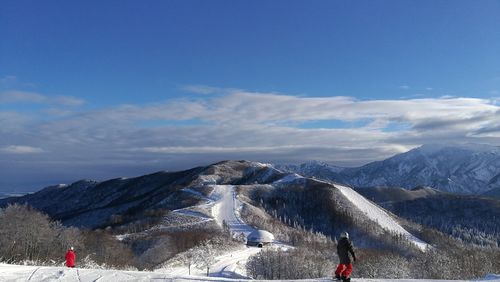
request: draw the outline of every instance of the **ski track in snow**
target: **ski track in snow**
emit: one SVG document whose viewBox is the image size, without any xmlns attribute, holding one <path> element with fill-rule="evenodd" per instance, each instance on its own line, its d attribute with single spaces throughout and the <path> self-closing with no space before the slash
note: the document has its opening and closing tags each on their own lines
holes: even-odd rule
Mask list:
<svg viewBox="0 0 500 282">
<path fill-rule="evenodd" d="M 219 225 L 222 226 L 224 221 L 226 223 L 233 237 L 242 234 L 246 236 L 256 229 L 244 223 L 239 216 L 239 207 L 241 206 L 241 202 L 237 199 L 234 185 L 214 185 L 213 188 L 212 197 L 215 201 L 211 211 L 213 216 Z M 211 268 L 211 276 L 237 278 L 246 278 L 246 272 L 245 265 L 249 257 L 261 251 L 261 248 L 249 247 L 244 247 L 244 249 L 233 251 L 220 256 L 216 258 L 216 263 Z"/>
<path fill-rule="evenodd" d="M 336 184 L 333 185 L 338 188 L 344 196 L 364 213 L 368 217 L 379 224 L 383 229 L 405 236 L 412 243 L 423 251 L 425 251 L 429 248 L 431 248 L 431 246 L 413 235 L 403 228 L 399 223 L 383 210 L 356 192 L 351 188 Z"/>
<path fill-rule="evenodd" d="M 40 268 L 41 267 L 39 267 L 35 269 L 30 275 L 27 280 L 27 281 L 31 281 L 31 280 L 34 275 Z"/>
<path fill-rule="evenodd" d="M 36 271 L 36 275 L 32 277 L 33 281 L 46 282 L 51 282 L 55 281 L 64 282 L 72 282 L 77 281 L 75 276 L 66 274 L 74 273 L 78 270 L 81 282 L 108 282 L 131 281 L 184 281 L 188 282 L 203 281 L 238 282 L 239 281 L 250 281 L 247 279 L 235 279 L 219 277 L 194 276 L 159 273 L 152 272 L 138 271 L 104 270 L 96 269 L 70 269 L 63 267 L 43 267 L 0 264 L 0 282 L 23 282 L 28 281 L 30 275 Z M 500 275 L 489 275 L 483 279 L 475 280 L 430 280 L 424 279 L 420 280 L 414 279 L 372 279 L 352 278 L 352 282 L 440 282 L 451 281 L 455 282 L 476 281 L 481 281 L 500 282 Z M 316 279 L 292 280 L 272 280 L 275 281 L 292 281 L 311 282 L 316 281 L 320 282 L 333 281 L 329 278 L 320 278 Z M 222 271 L 232 270 L 229 267 Z"/>
<path fill-rule="evenodd" d="M 236 198 L 236 193 L 234 190 L 234 186 L 230 185 L 214 185 L 214 189 L 213 193 L 217 196 L 218 199 L 215 204 L 212 208 L 212 214 L 216 220 L 219 225 L 222 226 L 224 221 L 225 221 L 234 236 L 243 233 L 245 237 L 256 229 L 244 223 L 240 218 L 238 214 L 239 208 L 241 206 L 241 202 Z"/>
</svg>

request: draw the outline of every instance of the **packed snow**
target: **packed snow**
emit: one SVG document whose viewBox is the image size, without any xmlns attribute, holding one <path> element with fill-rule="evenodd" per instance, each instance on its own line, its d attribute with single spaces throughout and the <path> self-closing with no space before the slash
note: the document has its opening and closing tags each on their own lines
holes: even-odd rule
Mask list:
<svg viewBox="0 0 500 282">
<path fill-rule="evenodd" d="M 82 269 L 76 268 L 54 267 L 25 266 L 4 264 L 0 264 L 0 282 L 24 282 L 28 281 L 47 282 L 57 281 L 64 282 L 80 282 L 133 281 L 198 281 L 227 281 L 225 282 L 249 281 L 245 279 L 234 279 L 218 277 L 204 277 L 183 275 L 179 275 L 171 273 L 166 273 L 139 271 L 106 270 L 96 269 Z M 431 280 L 401 279 L 374 279 L 352 278 L 352 282 L 439 282 L 452 281 L 457 282 L 464 281 L 470 281 L 472 280 Z M 500 275 L 489 275 L 482 279 L 473 281 L 500 281 Z M 286 281 L 299 281 L 303 282 L 324 281 L 332 281 L 332 278 L 320 278 L 316 279 L 290 280 Z M 272 280 L 275 281 L 284 281 L 282 280 Z"/>
<path fill-rule="evenodd" d="M 222 227 L 224 221 L 234 237 L 242 235 L 247 236 L 256 229 L 244 223 L 239 216 L 242 203 L 237 199 L 234 185 L 212 185 L 213 190 L 209 197 L 209 201 L 206 205 L 210 207 L 213 218 Z M 254 247 L 249 247 L 242 245 L 239 249 L 228 252 L 215 258 L 215 262 L 210 268 L 210 276 L 216 277 L 239 278 L 247 278 L 246 270 L 245 266 L 250 256 L 257 254 L 262 249 Z M 189 269 L 185 266 L 172 267 L 156 270 L 170 275 L 189 275 Z M 176 212 L 192 216 L 198 216 L 205 219 L 204 215 L 184 209 Z M 193 268 L 191 270 L 191 274 L 201 276 L 206 275 L 206 270 L 202 269 Z"/>
<path fill-rule="evenodd" d="M 275 184 L 283 184 L 292 183 L 300 180 L 304 180 L 304 177 L 298 174 L 294 173 L 293 174 L 289 174 L 282 178 L 272 183 Z"/>
<path fill-rule="evenodd" d="M 222 226 L 224 221 L 229 228 L 233 236 L 237 236 L 243 233 L 246 237 L 247 236 L 256 229 L 246 224 L 240 219 L 239 215 L 239 211 L 241 208 L 242 203 L 237 199 L 235 190 L 233 185 L 214 185 L 214 191 L 211 193 L 215 194 L 218 199 L 212 209 L 212 214 L 220 226 Z"/>
<path fill-rule="evenodd" d="M 419 239 L 410 233 L 406 230 L 392 217 L 385 211 L 362 196 L 352 189 L 348 187 L 336 184 L 335 185 L 347 199 L 363 212 L 367 217 L 376 222 L 384 229 L 391 232 L 402 235 L 419 248 L 424 251 L 431 247 L 430 245 Z"/>
</svg>

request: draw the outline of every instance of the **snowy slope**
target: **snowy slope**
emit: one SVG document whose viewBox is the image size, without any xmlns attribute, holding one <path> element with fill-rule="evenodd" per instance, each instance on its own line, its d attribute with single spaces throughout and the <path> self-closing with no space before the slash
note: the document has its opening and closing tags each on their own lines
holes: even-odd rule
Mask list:
<svg viewBox="0 0 500 282">
<path fill-rule="evenodd" d="M 220 226 L 222 226 L 224 221 L 226 223 L 234 236 L 240 235 L 242 232 L 246 236 L 255 230 L 254 228 L 246 224 L 240 219 L 239 214 L 239 210 L 242 204 L 236 197 L 236 193 L 233 185 L 214 185 L 214 189 L 213 193 L 218 199 L 212 209 L 212 214 Z"/>
<path fill-rule="evenodd" d="M 403 228 L 399 223 L 385 211 L 362 196 L 352 189 L 348 187 L 336 184 L 335 183 L 335 187 L 339 189 L 346 198 L 355 206 L 359 209 L 368 217 L 372 220 L 376 222 L 385 230 L 392 232 L 396 234 L 401 234 L 416 246 L 424 251 L 431 247 L 426 243 L 416 237 Z"/>
<path fill-rule="evenodd" d="M 221 227 L 225 221 L 231 232 L 235 237 L 243 233 L 245 237 L 255 229 L 242 221 L 239 216 L 239 210 L 241 206 L 241 202 L 236 198 L 235 186 L 231 185 L 211 185 L 213 190 L 209 197 L 209 201 L 206 205 L 211 207 L 211 212 L 213 217 Z M 210 268 L 210 275 L 216 277 L 247 278 L 245 266 L 250 256 L 255 255 L 263 249 L 253 247 L 249 247 L 242 245 L 239 249 L 228 252 L 215 258 L 215 262 Z M 188 275 L 189 271 L 187 267 L 184 266 L 180 267 L 173 267 L 156 270 L 159 272 L 177 275 Z M 204 269 L 191 268 L 191 274 L 201 276 L 206 274 Z M 187 213 L 192 216 L 196 216 L 196 213 L 185 211 L 178 211 L 179 212 Z M 199 218 L 205 218 L 202 214 Z"/>
<path fill-rule="evenodd" d="M 214 277 L 201 277 L 182 275 L 176 275 L 153 272 L 131 271 L 108 270 L 86 269 L 77 269 L 79 268 L 70 269 L 62 267 L 49 267 L 27 266 L 0 264 L 0 282 L 23 282 L 27 281 L 48 282 L 56 281 L 65 282 L 105 282 L 110 281 L 114 282 L 121 281 L 213 281 L 249 281 L 244 279 L 233 279 Z M 453 281 L 458 282 L 467 280 L 426 280 L 404 279 L 369 279 L 353 278 L 352 282 L 382 282 L 386 281 L 393 282 L 436 282 Z M 490 275 L 483 279 L 474 281 L 500 281 L 500 275 Z M 300 281 L 304 282 L 321 281 L 333 281 L 328 278 L 317 278 L 319 279 L 295 280 L 287 280 L 290 281 Z M 281 280 L 272 280 L 276 282 Z"/>
</svg>

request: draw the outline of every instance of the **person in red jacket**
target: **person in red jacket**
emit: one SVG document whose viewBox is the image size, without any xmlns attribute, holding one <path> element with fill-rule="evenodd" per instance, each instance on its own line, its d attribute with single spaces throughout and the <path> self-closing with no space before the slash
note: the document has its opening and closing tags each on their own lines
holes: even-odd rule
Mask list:
<svg viewBox="0 0 500 282">
<path fill-rule="evenodd" d="M 69 247 L 71 248 L 67 251 L 65 258 L 66 258 L 66 266 L 71 268 L 75 267 L 75 264 L 76 256 L 74 252 L 74 248 L 73 247 Z"/>
</svg>

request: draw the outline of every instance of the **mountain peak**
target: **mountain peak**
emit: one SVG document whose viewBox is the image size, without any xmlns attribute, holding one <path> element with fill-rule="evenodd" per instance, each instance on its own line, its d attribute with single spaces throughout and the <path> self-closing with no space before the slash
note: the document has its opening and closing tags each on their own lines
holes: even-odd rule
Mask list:
<svg viewBox="0 0 500 282">
<path fill-rule="evenodd" d="M 361 167 L 339 169 L 332 166 L 313 165 L 309 162 L 298 166 L 284 166 L 286 171 L 293 172 L 306 176 L 319 178 L 347 184 L 357 187 L 402 187 L 408 189 L 419 186 L 424 186 L 443 191 L 468 194 L 480 194 L 492 189 L 499 188 L 500 182 L 497 178 L 500 174 L 500 148 L 491 145 L 467 143 L 451 143 L 447 144 L 427 144 L 404 153 L 393 156 L 383 161 L 372 162 Z"/>
</svg>

